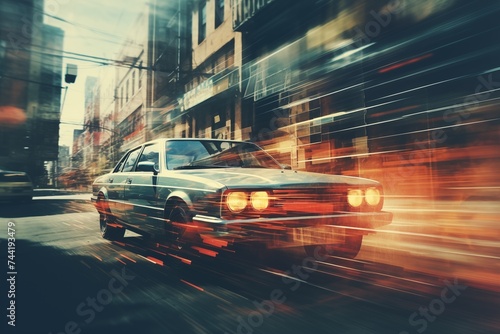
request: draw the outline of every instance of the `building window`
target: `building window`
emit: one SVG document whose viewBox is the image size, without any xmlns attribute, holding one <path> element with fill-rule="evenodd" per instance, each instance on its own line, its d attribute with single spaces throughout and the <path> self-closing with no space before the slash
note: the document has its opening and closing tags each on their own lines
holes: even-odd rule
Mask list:
<svg viewBox="0 0 500 334">
<path fill-rule="evenodd" d="M 131 96 L 134 96 L 135 92 L 136 78 L 136 74 L 135 70 L 133 70 L 132 75 L 132 82 L 131 87 L 132 93 L 131 91 Z"/>
<path fill-rule="evenodd" d="M 138 89 L 140 89 L 142 85 L 142 73 L 143 63 L 142 60 L 139 64 L 139 68 L 138 81 Z"/>
<path fill-rule="evenodd" d="M 126 95 L 125 102 L 127 103 L 129 99 L 129 80 L 127 80 L 126 83 L 125 91 Z"/>
<path fill-rule="evenodd" d="M 221 25 L 224 20 L 224 6 L 225 0 L 215 0 L 215 26 L 216 28 Z"/>
<path fill-rule="evenodd" d="M 123 107 L 124 93 L 124 87 L 122 86 L 120 90 L 120 98 L 119 96 L 120 101 L 120 105 L 121 109 Z"/>
<path fill-rule="evenodd" d="M 206 1 L 203 1 L 199 3 L 198 22 L 198 43 L 201 43 L 206 37 Z"/>
</svg>

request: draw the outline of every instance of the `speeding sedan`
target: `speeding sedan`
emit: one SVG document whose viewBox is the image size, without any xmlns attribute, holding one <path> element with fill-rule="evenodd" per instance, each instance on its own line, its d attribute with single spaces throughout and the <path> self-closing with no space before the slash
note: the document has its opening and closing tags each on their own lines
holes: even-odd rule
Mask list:
<svg viewBox="0 0 500 334">
<path fill-rule="evenodd" d="M 297 171 L 279 163 L 263 149 L 251 142 L 207 139 L 159 139 L 146 143 L 128 151 L 111 172 L 97 178 L 93 184 L 92 200 L 99 213 L 100 230 L 103 237 L 112 240 L 120 240 L 127 229 L 146 236 L 165 240 L 173 247 L 216 253 L 222 249 L 241 245 L 270 248 L 304 247 L 307 254 L 316 256 L 320 253 L 349 258 L 354 258 L 360 250 L 363 236 L 392 221 L 392 213 L 382 211 L 384 199 L 382 185 L 371 179 Z"/>
</svg>

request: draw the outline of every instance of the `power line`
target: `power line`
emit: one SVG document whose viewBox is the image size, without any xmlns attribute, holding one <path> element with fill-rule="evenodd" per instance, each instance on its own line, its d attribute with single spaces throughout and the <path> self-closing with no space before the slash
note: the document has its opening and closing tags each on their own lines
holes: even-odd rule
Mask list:
<svg viewBox="0 0 500 334">
<path fill-rule="evenodd" d="M 112 34 L 108 32 L 102 31 L 86 25 L 69 21 L 61 17 L 46 13 L 45 11 L 38 8 L 32 4 L 30 4 L 30 8 L 31 7 L 37 12 L 42 14 L 43 15 L 72 26 L 79 27 L 92 32 L 94 33 L 113 38 L 113 40 L 107 40 L 105 41 L 117 44 L 123 44 L 121 43 L 116 41 L 116 39 L 123 39 L 123 37 Z"/>
<path fill-rule="evenodd" d="M 92 125 L 79 123 L 75 123 L 59 121 L 59 124 L 68 125 L 80 126 L 86 128 L 95 128 L 100 129 L 111 132 L 112 133 L 115 135 L 120 135 L 120 133 L 114 130 L 110 129 L 106 127 L 96 125 Z"/>
<path fill-rule="evenodd" d="M 117 39 L 119 39 L 123 38 L 122 36 L 118 36 L 103 32 L 93 28 L 86 26 L 82 24 L 74 23 L 60 17 L 55 16 L 44 12 L 45 11 L 40 11 L 36 9 L 34 9 L 40 12 L 44 15 L 54 19 L 65 23 L 71 25 L 83 28 L 92 32 Z"/>
<path fill-rule="evenodd" d="M 65 51 L 63 50 L 52 49 L 50 50 L 62 52 L 62 54 L 49 53 L 42 51 L 30 50 L 30 52 L 47 56 L 50 56 L 58 58 L 64 58 L 77 60 L 94 63 L 102 65 L 110 65 L 130 67 L 122 61 L 113 59 L 95 56 Z M 18 50 L 15 48 L 11 47 L 7 47 L 6 50 Z M 44 47 L 36 45 L 31 45 L 32 47 L 36 47 L 40 48 L 45 49 Z M 68 54 L 70 55 L 63 55 Z M 132 64 L 129 65 L 132 66 Z"/>
<path fill-rule="evenodd" d="M 33 80 L 10 76 L 8 75 L 2 74 L 0 77 L 8 78 L 14 80 L 23 81 L 31 83 L 39 84 L 40 85 L 53 87 L 63 89 L 67 87 L 41 82 L 42 81 L 39 81 Z"/>
</svg>

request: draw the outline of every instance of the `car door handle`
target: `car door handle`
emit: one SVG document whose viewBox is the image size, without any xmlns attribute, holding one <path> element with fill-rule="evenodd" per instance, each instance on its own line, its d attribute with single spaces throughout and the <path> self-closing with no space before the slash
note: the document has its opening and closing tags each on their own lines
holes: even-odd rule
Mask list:
<svg viewBox="0 0 500 334">
<path fill-rule="evenodd" d="M 126 184 L 131 184 L 132 183 L 132 179 L 131 178 L 127 178 L 126 180 Z"/>
<path fill-rule="evenodd" d="M 114 178 L 113 180 L 113 178 L 109 178 L 108 181 L 108 183 L 113 183 Z"/>
</svg>

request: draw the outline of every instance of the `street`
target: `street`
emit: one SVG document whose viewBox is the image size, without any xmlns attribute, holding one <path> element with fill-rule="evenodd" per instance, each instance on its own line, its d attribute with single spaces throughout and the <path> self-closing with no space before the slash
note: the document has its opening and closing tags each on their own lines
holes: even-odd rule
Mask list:
<svg viewBox="0 0 500 334">
<path fill-rule="evenodd" d="M 299 252 L 272 252 L 264 259 L 252 260 L 252 256 L 228 253 L 216 258 L 201 254 L 191 257 L 127 231 L 124 243 L 104 240 L 99 233 L 97 212 L 90 202 L 90 194 L 36 197 L 30 204 L 3 204 L 0 208 L 2 278 L 2 333 L 232 333 L 498 333 L 500 329 L 499 313 L 500 291 L 498 205 L 485 201 L 425 203 L 421 200 L 387 200 L 385 209 L 394 212 L 394 222 L 377 233 L 366 237 L 359 256 L 354 260 L 316 261 Z M 7 265 L 9 260 L 15 264 L 11 269 Z"/>
</svg>

